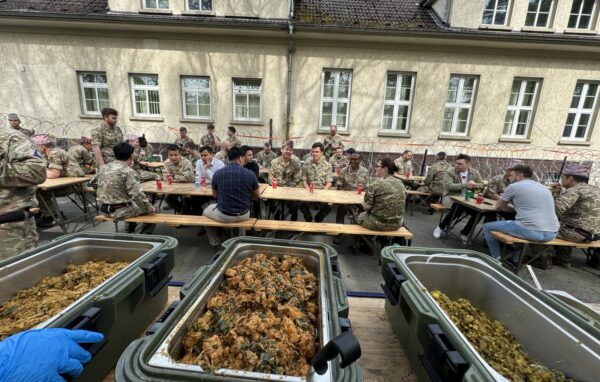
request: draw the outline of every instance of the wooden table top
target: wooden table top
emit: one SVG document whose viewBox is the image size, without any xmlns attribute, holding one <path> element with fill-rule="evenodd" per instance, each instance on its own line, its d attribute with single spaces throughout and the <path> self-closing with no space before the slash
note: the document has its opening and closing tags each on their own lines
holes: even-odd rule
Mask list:
<svg viewBox="0 0 600 382">
<path fill-rule="evenodd" d="M 348 191 L 333 189 L 326 190 L 320 189 L 315 189 L 313 193 L 311 193 L 302 187 L 279 187 L 274 190 L 272 186 L 267 186 L 260 196 L 261 199 L 270 200 L 292 200 L 304 202 L 315 202 L 333 204 L 346 204 L 350 205 L 361 204 L 364 198 L 364 192 L 358 195 L 356 191 Z"/>
<path fill-rule="evenodd" d="M 495 207 L 495 200 L 486 198 L 485 197 L 482 204 L 476 204 L 476 199 L 472 198 L 468 201 L 466 201 L 464 196 L 452 196 L 451 199 L 452 201 L 473 209 L 479 212 L 495 212 L 499 211 Z"/>
<path fill-rule="evenodd" d="M 162 191 L 157 189 L 155 181 L 149 181 L 141 184 L 143 192 L 148 193 L 155 193 L 170 194 L 188 196 L 212 196 L 212 188 L 210 184 L 208 184 L 204 187 L 196 189 L 194 183 L 174 183 L 171 185 L 167 185 L 165 181 L 161 182 L 163 183 Z M 259 184 L 261 194 L 267 186 L 266 184 Z"/>
<path fill-rule="evenodd" d="M 403 181 L 407 181 L 422 182 L 425 180 L 426 176 L 412 176 L 408 177 L 408 178 L 403 175 L 398 174 L 394 174 L 394 178 L 395 177 Z"/>
<path fill-rule="evenodd" d="M 139 162 L 140 164 L 145 166 L 149 168 L 158 168 L 163 166 L 163 163 L 161 162 Z"/>
<path fill-rule="evenodd" d="M 38 189 L 46 191 L 46 190 L 50 190 L 84 183 L 88 182 L 91 179 L 84 177 L 59 177 L 61 178 L 47 179 L 42 184 L 38 185 Z"/>
</svg>

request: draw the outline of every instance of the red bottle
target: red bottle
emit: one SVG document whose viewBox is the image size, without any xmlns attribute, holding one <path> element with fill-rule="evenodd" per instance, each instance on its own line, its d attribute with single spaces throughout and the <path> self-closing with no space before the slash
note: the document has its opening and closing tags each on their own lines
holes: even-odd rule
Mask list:
<svg viewBox="0 0 600 382">
<path fill-rule="evenodd" d="M 162 190 L 163 187 L 162 182 L 160 179 L 156 179 L 156 184 L 157 190 L 160 190 L 158 191 Z"/>
<path fill-rule="evenodd" d="M 361 183 L 359 183 L 357 187 L 357 193 L 360 194 L 362 193 L 363 189 L 363 184 Z"/>
<path fill-rule="evenodd" d="M 206 176 L 202 176 L 201 179 L 200 183 L 202 187 L 205 187 L 206 185 Z"/>
<path fill-rule="evenodd" d="M 408 179 L 409 177 L 410 179 L 410 171 L 406 170 L 404 172 L 404 177 Z"/>
<path fill-rule="evenodd" d="M 166 177 L 167 185 L 172 185 L 173 181 L 172 175 L 171 174 L 167 174 Z"/>
<path fill-rule="evenodd" d="M 309 187 L 309 189 L 310 193 L 314 193 L 314 182 L 310 182 Z"/>
<path fill-rule="evenodd" d="M 483 193 L 479 193 L 476 199 L 476 204 L 478 204 L 478 205 L 483 203 L 484 198 L 482 194 Z"/>
<path fill-rule="evenodd" d="M 277 180 L 276 178 L 273 178 L 272 184 L 272 188 L 275 189 L 277 189 L 278 185 Z"/>
</svg>

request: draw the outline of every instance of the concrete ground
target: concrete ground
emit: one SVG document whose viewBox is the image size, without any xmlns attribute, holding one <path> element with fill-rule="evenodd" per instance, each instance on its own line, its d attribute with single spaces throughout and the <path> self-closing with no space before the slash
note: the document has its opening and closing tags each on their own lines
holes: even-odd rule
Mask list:
<svg viewBox="0 0 600 382">
<path fill-rule="evenodd" d="M 543 289 L 562 290 L 587 303 L 600 303 L 600 271 L 586 266 L 584 253 L 578 250 L 574 252 L 571 270 L 556 266 L 548 270 L 533 269 Z M 333 244 L 333 237 L 322 235 L 302 235 L 301 240 L 322 242 L 333 246 L 337 251 L 346 289 L 352 291 L 381 292 L 381 276 L 377 256 L 364 253 L 355 253 L 349 249 L 350 238 L 344 236 L 340 245 Z M 209 262 L 215 252 L 208 243 L 206 235 L 198 235 L 199 228 L 175 228 L 158 225 L 153 234 L 171 236 L 177 238 L 179 242 L 173 274 L 173 280 L 186 281 L 201 266 Z M 439 221 L 439 215 L 425 215 L 422 208 L 417 207 L 413 216 L 407 215 L 405 219 L 406 225 L 414 233 L 413 247 L 464 249 L 464 245 L 455 237 L 451 237 L 445 242 L 432 238 L 432 231 Z M 55 227 L 40 231 L 40 244 L 62 235 L 61 228 Z M 60 198 L 59 203 L 64 213 L 69 217 L 74 215 L 79 211 L 65 198 Z M 114 232 L 114 225 L 106 222 L 84 230 L 89 231 Z M 483 246 L 483 238 L 479 236 L 471 250 L 488 253 Z M 335 207 L 325 221 L 335 222 Z M 531 279 L 524 269 L 519 275 L 531 283 Z"/>
</svg>

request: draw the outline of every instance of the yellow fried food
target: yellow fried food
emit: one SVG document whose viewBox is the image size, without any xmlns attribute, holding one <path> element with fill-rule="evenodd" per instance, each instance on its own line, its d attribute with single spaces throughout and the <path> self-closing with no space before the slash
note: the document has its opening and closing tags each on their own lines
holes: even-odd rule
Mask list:
<svg viewBox="0 0 600 382">
<path fill-rule="evenodd" d="M 556 382 L 569 381 L 564 374 L 558 371 L 549 369 L 533 361 L 521 347 L 514 337 L 499 321 L 489 319 L 485 313 L 471 304 L 468 300 L 460 298 L 453 301 L 440 291 L 434 291 L 430 294 L 444 310 L 465 336 L 488 364 L 504 377 L 512 381 L 521 382 Z"/>
<path fill-rule="evenodd" d="M 218 290 L 209 300 L 205 312 L 189 328 L 182 342 L 186 352 L 179 362 L 199 365 L 208 370 L 223 368 L 295 376 L 307 376 L 310 370 L 310 361 L 318 351 L 318 280 L 306 267 L 300 258 L 291 256 L 280 257 L 258 254 L 243 260 L 237 265 L 226 270 L 225 277 Z"/>
<path fill-rule="evenodd" d="M 86 293 L 96 287 L 128 264 L 124 262 L 109 263 L 101 261 L 99 262 L 89 262 L 79 265 L 69 265 L 64 273 L 55 277 L 46 277 L 30 288 L 17 292 L 13 298 L 3 303 L 0 307 L 0 340 L 20 331 L 30 329 L 52 317 L 60 312 Z"/>
</svg>

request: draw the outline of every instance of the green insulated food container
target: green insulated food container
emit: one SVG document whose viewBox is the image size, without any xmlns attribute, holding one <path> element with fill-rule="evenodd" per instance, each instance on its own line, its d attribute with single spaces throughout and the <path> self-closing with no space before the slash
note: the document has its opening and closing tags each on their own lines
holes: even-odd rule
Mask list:
<svg viewBox="0 0 600 382">
<path fill-rule="evenodd" d="M 222 252 L 208 265 L 200 269 L 181 290 L 182 300 L 160 328 L 152 335 L 132 343 L 122 355 L 116 369 L 116 381 L 123 381 L 266 381 L 323 382 L 362 381 L 362 369 L 354 362 L 360 355 L 360 348 L 349 330 L 347 301 L 336 263 L 336 253 L 330 246 L 316 243 L 251 237 L 238 237 L 224 242 Z M 326 371 L 319 375 L 313 368 L 308 378 L 251 372 L 229 369 L 220 369 L 209 372 L 196 365 L 185 364 L 178 361 L 183 355 L 182 339 L 190 325 L 206 311 L 206 304 L 225 278 L 225 271 L 247 257 L 251 257 L 260 253 L 272 256 L 290 255 L 301 258 L 308 269 L 316 275 L 319 282 L 319 329 L 320 353 L 313 359 L 313 363 L 335 348 L 339 353 L 329 354 Z"/>
<path fill-rule="evenodd" d="M 135 339 L 139 337 L 165 306 L 167 301 L 167 286 L 174 263 L 174 253 L 178 242 L 172 237 L 159 236 L 86 232 L 62 236 L 56 240 L 7 260 L 0 262 L 0 303 L 7 301 L 17 292 L 33 286 L 44 277 L 58 276 L 71 264 L 82 264 L 89 261 L 128 262 L 128 266 L 115 274 L 101 284 L 78 299 L 58 314 L 37 326 L 37 328 L 74 328 L 98 331 L 104 334 L 106 340 L 89 348 L 93 356 L 91 361 L 85 365 L 83 373 L 74 381 L 100 381 L 114 366 L 123 350 Z"/>
<path fill-rule="evenodd" d="M 579 381 L 596 382 L 600 375 L 600 331 L 589 317 L 569 307 L 548 293 L 536 289 L 501 266 L 499 262 L 484 254 L 473 251 L 392 246 L 384 248 L 381 254 L 382 287 L 386 296 L 385 309 L 394 329 L 420 381 L 506 381 L 481 356 L 432 297 L 430 291 L 439 290 L 452 299 L 464 298 L 487 314 L 489 318 L 500 321 L 511 333 L 533 359 L 545 366 L 561 371 L 569 378 Z"/>
</svg>

